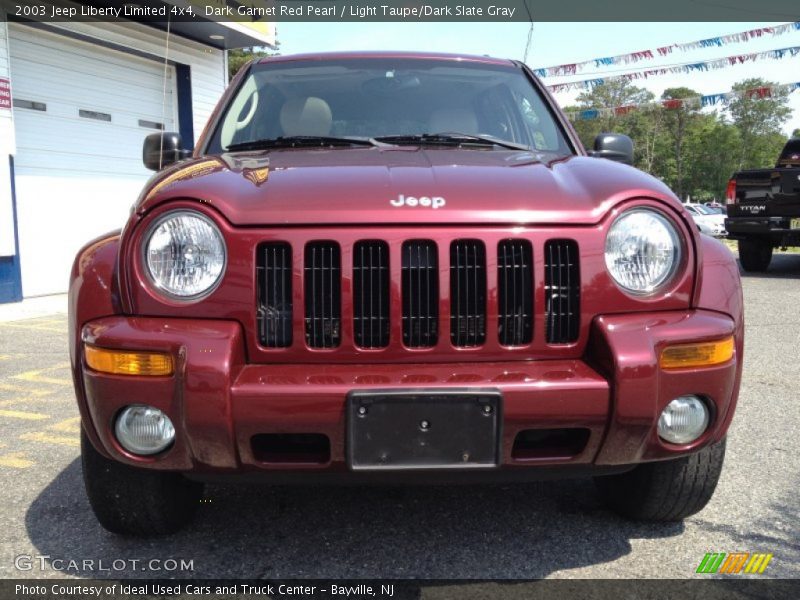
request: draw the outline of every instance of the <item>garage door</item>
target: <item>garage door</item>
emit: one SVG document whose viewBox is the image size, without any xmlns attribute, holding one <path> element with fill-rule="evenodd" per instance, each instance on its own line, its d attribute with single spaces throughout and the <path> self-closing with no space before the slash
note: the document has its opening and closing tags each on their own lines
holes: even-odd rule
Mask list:
<svg viewBox="0 0 800 600">
<path fill-rule="evenodd" d="M 141 150 L 144 136 L 162 129 L 176 131 L 176 103 L 174 68 L 168 67 L 165 93 L 163 64 L 86 42 L 21 25 L 9 24 L 11 68 L 17 148 L 15 163 L 20 252 L 24 296 L 33 296 L 65 291 L 72 259 L 79 248 L 90 239 L 122 226 L 144 182 L 152 173 L 142 167 Z"/>
</svg>

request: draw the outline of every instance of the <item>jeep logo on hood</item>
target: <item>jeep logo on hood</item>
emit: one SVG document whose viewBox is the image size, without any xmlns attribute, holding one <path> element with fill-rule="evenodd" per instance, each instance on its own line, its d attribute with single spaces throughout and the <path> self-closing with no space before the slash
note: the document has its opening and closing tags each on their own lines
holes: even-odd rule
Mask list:
<svg viewBox="0 0 800 600">
<path fill-rule="evenodd" d="M 424 196 L 420 197 L 406 196 L 400 194 L 398 198 L 390 200 L 390 204 L 395 207 L 401 207 L 405 206 L 410 207 L 425 207 L 435 209 L 437 209 L 445 206 L 446 202 L 443 197 L 430 197 Z"/>
</svg>

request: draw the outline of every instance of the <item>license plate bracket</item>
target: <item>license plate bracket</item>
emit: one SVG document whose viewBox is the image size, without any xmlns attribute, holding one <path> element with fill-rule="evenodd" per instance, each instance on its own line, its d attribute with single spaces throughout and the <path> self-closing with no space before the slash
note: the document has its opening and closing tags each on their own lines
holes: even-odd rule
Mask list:
<svg viewBox="0 0 800 600">
<path fill-rule="evenodd" d="M 416 390 L 392 391 L 353 391 L 347 397 L 347 460 L 351 470 L 449 469 L 494 468 L 499 465 L 502 416 L 502 396 L 498 390 Z"/>
</svg>

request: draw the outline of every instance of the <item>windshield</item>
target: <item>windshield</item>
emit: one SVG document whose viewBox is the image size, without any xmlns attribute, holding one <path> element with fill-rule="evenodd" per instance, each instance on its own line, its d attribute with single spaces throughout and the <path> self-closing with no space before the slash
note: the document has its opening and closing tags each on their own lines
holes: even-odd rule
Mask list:
<svg viewBox="0 0 800 600">
<path fill-rule="evenodd" d="M 419 138 L 426 134 L 458 133 L 507 143 L 506 148 L 520 147 L 560 155 L 573 153 L 553 115 L 533 85 L 519 67 L 447 60 L 413 59 L 358 59 L 264 63 L 254 65 L 230 102 L 207 148 L 208 154 L 247 148 L 265 140 L 324 138 L 333 145 L 333 138 L 383 139 L 390 144 L 446 144 L 445 137 Z M 503 146 L 483 143 L 463 137 L 458 146 L 479 149 L 503 148 Z M 349 147 L 338 142 L 335 147 Z"/>
</svg>

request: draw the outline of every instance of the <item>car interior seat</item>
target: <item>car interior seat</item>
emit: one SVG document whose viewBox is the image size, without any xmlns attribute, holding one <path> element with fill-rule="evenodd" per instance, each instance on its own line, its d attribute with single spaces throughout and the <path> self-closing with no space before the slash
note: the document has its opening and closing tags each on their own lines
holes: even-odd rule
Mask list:
<svg viewBox="0 0 800 600">
<path fill-rule="evenodd" d="M 281 108 L 279 119 L 284 136 L 326 136 L 330 134 L 333 121 L 330 107 L 326 101 L 320 98 L 309 96 L 288 99 Z"/>
</svg>

